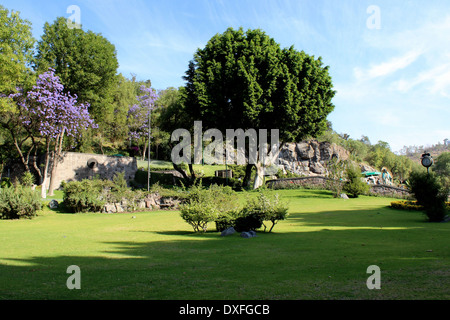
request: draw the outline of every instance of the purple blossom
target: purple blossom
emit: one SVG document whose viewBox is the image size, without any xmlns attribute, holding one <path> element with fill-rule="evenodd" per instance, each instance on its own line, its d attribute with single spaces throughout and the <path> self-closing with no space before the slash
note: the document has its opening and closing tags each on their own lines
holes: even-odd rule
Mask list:
<svg viewBox="0 0 450 320">
<path fill-rule="evenodd" d="M 128 113 L 129 135 L 130 139 L 137 140 L 144 136 L 148 134 L 148 120 L 150 113 L 155 107 L 155 103 L 158 98 L 158 94 L 154 89 L 141 86 L 139 90 L 143 93 L 136 97 L 138 101 L 138 104 L 132 105 L 129 109 Z"/>
<path fill-rule="evenodd" d="M 22 120 L 24 125 L 28 125 L 35 124 L 41 135 L 46 137 L 55 138 L 63 133 L 69 136 L 76 136 L 80 135 L 82 131 L 90 127 L 94 128 L 98 127 L 88 113 L 89 104 L 77 104 L 77 95 L 72 96 L 70 93 L 63 93 L 64 87 L 60 82 L 60 78 L 54 74 L 55 70 L 49 68 L 49 71 L 39 75 L 35 85 L 31 91 L 29 91 L 25 99 L 20 99 L 19 105 L 25 112 Z"/>
</svg>

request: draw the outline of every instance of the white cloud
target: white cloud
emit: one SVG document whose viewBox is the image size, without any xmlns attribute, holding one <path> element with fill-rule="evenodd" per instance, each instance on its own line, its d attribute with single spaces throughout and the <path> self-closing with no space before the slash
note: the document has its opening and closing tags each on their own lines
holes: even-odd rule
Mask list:
<svg viewBox="0 0 450 320">
<path fill-rule="evenodd" d="M 417 50 L 413 50 L 399 57 L 395 57 L 386 62 L 381 63 L 377 65 L 371 67 L 368 71 L 368 75 L 372 78 L 389 75 L 397 71 L 405 68 L 414 62 L 422 53 L 421 51 Z"/>
<path fill-rule="evenodd" d="M 400 56 L 395 57 L 391 58 L 387 61 L 382 62 L 371 66 L 367 68 L 355 67 L 354 70 L 354 76 L 357 81 L 364 81 L 386 76 L 393 74 L 398 71 L 404 69 L 413 63 L 423 54 L 422 50 L 413 49 Z"/>
<path fill-rule="evenodd" d="M 409 92 L 414 89 L 418 86 L 423 85 L 425 89 L 428 93 L 432 95 L 439 94 L 446 97 L 450 97 L 450 63 L 446 63 L 424 71 L 418 73 L 415 77 L 406 79 L 404 78 L 401 79 L 392 83 L 392 88 L 401 92 L 401 93 L 405 93 Z"/>
</svg>

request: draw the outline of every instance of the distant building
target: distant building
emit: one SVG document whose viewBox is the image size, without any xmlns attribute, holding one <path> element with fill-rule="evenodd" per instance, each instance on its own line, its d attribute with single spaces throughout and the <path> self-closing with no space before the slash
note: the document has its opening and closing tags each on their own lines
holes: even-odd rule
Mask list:
<svg viewBox="0 0 450 320">
<path fill-rule="evenodd" d="M 449 139 L 444 139 L 444 146 L 450 145 L 450 143 Z"/>
</svg>

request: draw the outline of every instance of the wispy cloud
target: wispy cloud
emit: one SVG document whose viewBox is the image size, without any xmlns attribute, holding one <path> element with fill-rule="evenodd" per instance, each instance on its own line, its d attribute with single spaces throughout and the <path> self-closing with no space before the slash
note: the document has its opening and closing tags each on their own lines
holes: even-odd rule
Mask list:
<svg viewBox="0 0 450 320">
<path fill-rule="evenodd" d="M 369 80 L 375 78 L 391 75 L 392 74 L 407 67 L 417 60 L 423 53 L 421 50 L 414 49 L 400 56 L 391 58 L 387 61 L 382 62 L 371 66 L 367 69 L 362 69 L 357 66 L 354 70 L 354 74 L 357 80 Z"/>
</svg>

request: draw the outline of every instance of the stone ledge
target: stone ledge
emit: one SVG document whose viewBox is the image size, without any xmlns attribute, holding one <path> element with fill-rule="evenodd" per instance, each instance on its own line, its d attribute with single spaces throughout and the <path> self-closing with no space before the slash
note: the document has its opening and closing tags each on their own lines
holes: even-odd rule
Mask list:
<svg viewBox="0 0 450 320">
<path fill-rule="evenodd" d="M 328 181 L 332 179 L 326 177 L 320 176 L 314 176 L 310 177 L 287 178 L 283 179 L 270 180 L 266 182 L 267 186 L 270 188 L 278 184 L 282 184 L 282 183 L 298 185 L 308 187 L 320 187 L 325 188 L 327 180 Z M 369 193 L 376 195 L 399 197 L 405 198 L 411 195 L 411 194 L 408 190 L 396 187 L 380 184 L 375 185 L 370 185 L 370 189 Z"/>
</svg>

